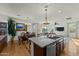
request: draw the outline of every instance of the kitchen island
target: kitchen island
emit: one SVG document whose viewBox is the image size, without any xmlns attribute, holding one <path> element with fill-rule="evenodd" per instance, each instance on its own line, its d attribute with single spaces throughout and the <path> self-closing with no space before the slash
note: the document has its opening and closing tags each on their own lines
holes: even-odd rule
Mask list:
<svg viewBox="0 0 79 59">
<path fill-rule="evenodd" d="M 31 55 L 34 56 L 58 56 L 62 53 L 60 52 L 63 52 L 64 48 L 64 37 L 60 36 L 57 36 L 53 38 L 49 38 L 46 36 L 41 36 L 37 37 L 33 37 L 28 39 L 30 40 L 32 44 L 31 45 Z"/>
</svg>

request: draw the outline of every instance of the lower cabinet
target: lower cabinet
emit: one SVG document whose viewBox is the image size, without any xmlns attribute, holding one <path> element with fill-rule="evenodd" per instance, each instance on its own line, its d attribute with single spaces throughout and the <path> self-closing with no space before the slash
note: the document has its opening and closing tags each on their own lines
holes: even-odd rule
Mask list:
<svg viewBox="0 0 79 59">
<path fill-rule="evenodd" d="M 43 48 L 39 47 L 38 45 L 34 44 L 34 56 L 58 56 L 63 52 L 64 48 L 64 40 L 60 40 L 62 41 L 58 41 L 57 43 L 53 44 L 51 44 Z"/>
<path fill-rule="evenodd" d="M 62 41 L 57 43 L 56 46 L 56 56 L 58 56 L 63 52 L 64 48 L 64 40 Z"/>
<path fill-rule="evenodd" d="M 38 45 L 34 44 L 34 56 L 46 56 L 46 47 L 44 48 L 39 47 Z"/>
<path fill-rule="evenodd" d="M 0 52 L 1 52 L 3 48 L 3 44 L 1 42 L 0 44 Z"/>
<path fill-rule="evenodd" d="M 7 36 L 3 37 L 0 41 L 0 54 L 4 48 L 7 44 Z"/>
</svg>

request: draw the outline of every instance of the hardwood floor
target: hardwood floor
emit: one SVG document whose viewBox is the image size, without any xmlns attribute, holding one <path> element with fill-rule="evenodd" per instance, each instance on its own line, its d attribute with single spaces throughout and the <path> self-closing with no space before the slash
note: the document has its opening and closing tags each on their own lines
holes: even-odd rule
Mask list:
<svg viewBox="0 0 79 59">
<path fill-rule="evenodd" d="M 22 44 L 20 45 L 19 46 L 18 41 L 14 41 L 14 43 L 12 45 L 11 42 L 8 42 L 7 48 L 6 46 L 4 49 L 0 54 L 2 56 L 30 56 L 31 55 L 29 51 L 26 47 L 27 46 L 28 47 L 27 43 L 26 45 Z M 65 46 L 65 48 L 63 52 L 60 56 L 79 56 L 79 39 L 77 38 L 78 39 L 73 39 L 68 42 Z"/>
<path fill-rule="evenodd" d="M 62 56 L 79 56 L 79 39 L 78 38 L 74 38 L 70 40 L 65 46 L 64 52 L 60 55 Z"/>
<path fill-rule="evenodd" d="M 11 42 L 8 42 L 7 48 L 6 46 L 4 49 L 0 54 L 0 55 L 7 56 L 30 56 L 30 54 L 28 50 L 24 44 L 19 45 L 18 42 L 19 41 L 14 41 L 14 43 L 12 45 Z"/>
</svg>

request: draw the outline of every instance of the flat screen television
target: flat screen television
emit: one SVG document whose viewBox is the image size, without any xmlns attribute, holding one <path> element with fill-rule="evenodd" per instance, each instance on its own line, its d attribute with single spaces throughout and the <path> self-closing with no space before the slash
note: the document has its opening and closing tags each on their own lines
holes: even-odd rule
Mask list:
<svg viewBox="0 0 79 59">
<path fill-rule="evenodd" d="M 64 31 L 64 27 L 56 27 L 56 31 Z"/>
</svg>

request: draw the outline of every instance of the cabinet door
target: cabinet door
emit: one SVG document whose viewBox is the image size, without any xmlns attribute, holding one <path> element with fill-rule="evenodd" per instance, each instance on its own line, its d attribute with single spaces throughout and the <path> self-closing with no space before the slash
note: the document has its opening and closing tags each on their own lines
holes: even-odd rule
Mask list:
<svg viewBox="0 0 79 59">
<path fill-rule="evenodd" d="M 3 45 L 4 44 L 0 43 L 0 54 L 3 49 Z"/>
<path fill-rule="evenodd" d="M 42 48 L 35 44 L 34 45 L 34 56 L 46 56 L 46 48 Z"/>
<path fill-rule="evenodd" d="M 56 55 L 57 57 L 60 53 L 60 47 L 59 49 L 60 44 L 58 44 L 60 43 L 56 44 Z"/>
<path fill-rule="evenodd" d="M 57 44 L 56 45 L 56 55 L 58 56 L 63 52 L 64 48 L 64 41 L 62 41 Z"/>
<path fill-rule="evenodd" d="M 61 42 L 62 46 L 61 49 L 63 53 L 64 47 L 64 42 L 65 41 Z"/>
</svg>

